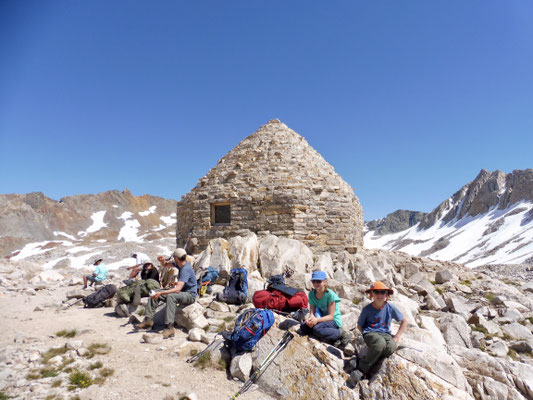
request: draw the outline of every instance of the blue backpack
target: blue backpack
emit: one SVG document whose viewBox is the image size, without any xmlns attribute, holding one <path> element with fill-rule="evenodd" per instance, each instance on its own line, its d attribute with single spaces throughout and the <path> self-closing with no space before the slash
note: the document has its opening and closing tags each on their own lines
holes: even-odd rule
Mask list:
<svg viewBox="0 0 533 400">
<path fill-rule="evenodd" d="M 235 268 L 231 270 L 229 279 L 224 291 L 217 294 L 217 300 L 225 302 L 229 304 L 234 304 L 238 305 L 243 304 L 246 302 L 248 287 L 247 277 L 247 273 L 246 269 L 242 268 Z"/>
<path fill-rule="evenodd" d="M 231 335 L 230 340 L 233 347 L 237 352 L 246 352 L 251 351 L 260 338 L 264 336 L 264 335 L 273 324 L 275 319 L 272 311 L 265 309 L 247 309 L 236 319 L 235 327 Z"/>
<path fill-rule="evenodd" d="M 200 276 L 197 280 L 198 293 L 201 296 L 207 293 L 210 293 L 210 288 L 214 283 L 214 281 L 218 278 L 219 274 L 217 267 L 208 266 L 205 270 L 201 271 Z"/>
</svg>

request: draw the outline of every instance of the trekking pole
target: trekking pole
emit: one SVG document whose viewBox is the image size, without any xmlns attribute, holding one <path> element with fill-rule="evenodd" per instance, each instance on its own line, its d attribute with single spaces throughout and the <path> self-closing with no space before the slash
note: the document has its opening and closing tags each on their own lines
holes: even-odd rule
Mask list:
<svg viewBox="0 0 533 400">
<path fill-rule="evenodd" d="M 212 342 L 204 349 L 186 360 L 187 363 L 191 363 L 198 359 L 200 356 L 209 350 L 213 347 L 218 347 L 218 343 L 216 346 L 214 346 L 217 341 L 219 341 L 223 342 L 223 339 L 218 338 L 219 335 L 217 334 Z"/>
<path fill-rule="evenodd" d="M 84 300 L 84 297 L 83 297 L 79 299 L 73 303 L 67 306 L 65 309 L 68 309 L 73 306 Z"/>
<path fill-rule="evenodd" d="M 287 330 L 283 336 L 277 344 L 265 358 L 262 362 L 258 368 L 249 378 L 244 384 L 238 392 L 233 395 L 231 399 L 234 400 L 239 396 L 247 391 L 260 377 L 272 362 L 283 349 L 287 346 L 289 342 L 293 339 L 294 335 Z"/>
</svg>

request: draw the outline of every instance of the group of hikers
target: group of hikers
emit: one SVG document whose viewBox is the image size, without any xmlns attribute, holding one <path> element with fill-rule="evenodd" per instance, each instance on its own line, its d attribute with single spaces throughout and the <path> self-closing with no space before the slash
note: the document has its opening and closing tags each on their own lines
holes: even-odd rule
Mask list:
<svg viewBox="0 0 533 400">
<path fill-rule="evenodd" d="M 145 317 L 143 322 L 133 325 L 138 330 L 152 329 L 154 325 L 154 316 L 159 303 L 165 302 L 165 329 L 162 333 L 164 340 L 175 335 L 174 324 L 177 305 L 185 306 L 194 303 L 198 295 L 199 287 L 198 279 L 188 259 L 185 249 L 176 248 L 169 259 L 158 255 L 159 269 L 154 266 L 146 255 L 138 252 L 130 256 L 135 259 L 135 265 L 128 267 L 130 277 L 123 282 L 128 286 L 134 287 L 133 304 L 138 306 L 141 295 L 141 285 L 135 282 L 145 283 L 145 290 L 150 289 L 149 299 L 145 308 Z M 372 301 L 362 310 L 357 322 L 357 328 L 362 335 L 368 348 L 365 357 L 357 358 L 350 364 L 351 370 L 348 382 L 353 385 L 368 377 L 383 360 L 393 354 L 397 347 L 397 343 L 407 327 L 407 322 L 398 308 L 387 301 L 394 291 L 381 282 L 376 281 L 365 291 Z M 328 277 L 325 271 L 313 271 L 311 278 L 313 289 L 308 293 L 309 309 L 307 316 L 297 331 L 303 335 L 310 335 L 319 340 L 333 345 L 342 349 L 353 340 L 353 334 L 342 329 L 342 321 L 339 305 L 340 297 L 328 287 Z M 106 279 L 108 271 L 101 258 L 94 263 L 95 269 L 92 274 L 84 276 L 84 288 L 88 282 L 99 283 Z M 400 323 L 398 331 L 393 335 L 390 328 L 393 319 Z"/>
</svg>

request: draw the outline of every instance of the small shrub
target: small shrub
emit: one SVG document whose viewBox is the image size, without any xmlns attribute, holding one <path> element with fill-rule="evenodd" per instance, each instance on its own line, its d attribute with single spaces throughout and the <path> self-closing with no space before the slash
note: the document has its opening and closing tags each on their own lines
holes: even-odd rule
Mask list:
<svg viewBox="0 0 533 400">
<path fill-rule="evenodd" d="M 435 287 L 436 292 L 440 295 L 443 295 L 443 290 L 441 288 L 437 287 Z"/>
<path fill-rule="evenodd" d="M 211 353 L 210 351 L 206 351 L 197 358 L 194 364 L 194 366 L 198 367 L 202 369 L 206 369 L 211 363 Z"/>
<path fill-rule="evenodd" d="M 73 390 L 77 388 L 84 388 L 88 387 L 93 384 L 93 380 L 92 379 L 87 372 L 77 370 L 72 373 L 69 378 L 71 386 L 69 386 L 69 390 Z"/>
<path fill-rule="evenodd" d="M 61 386 L 62 382 L 62 380 L 60 379 L 56 380 L 51 384 L 51 387 L 56 388 Z"/>
<path fill-rule="evenodd" d="M 9 396 L 2 391 L 0 391 L 0 400 L 6 400 L 10 398 L 12 397 L 10 396 Z"/>
<path fill-rule="evenodd" d="M 88 368 L 90 370 L 99 369 L 97 368 L 102 368 L 103 364 L 102 362 L 98 361 L 97 362 L 90 364 Z"/>
<path fill-rule="evenodd" d="M 204 326 L 202 329 L 206 332 L 208 332 L 210 327 L 209 323 L 208 325 Z"/>
<path fill-rule="evenodd" d="M 137 314 L 141 316 L 145 316 L 145 308 L 143 307 L 142 309 L 141 307 L 138 311 L 137 309 Z"/>
<path fill-rule="evenodd" d="M 507 341 L 511 341 L 515 339 L 511 336 L 507 334 L 503 334 L 502 337 L 503 339 Z"/>
<path fill-rule="evenodd" d="M 42 358 L 41 361 L 43 364 L 47 364 L 51 358 L 52 358 L 58 355 L 62 355 L 66 353 L 68 350 L 64 345 L 63 347 L 57 348 L 53 348 L 49 349 L 46 353 L 42 354 Z"/>
<path fill-rule="evenodd" d="M 356 305 L 360 304 L 362 300 L 357 298 L 353 298 L 352 301 L 353 304 Z"/>
<path fill-rule="evenodd" d="M 527 317 L 526 320 L 528 320 L 532 325 L 533 323 L 533 317 Z"/>
<path fill-rule="evenodd" d="M 76 329 L 72 329 L 74 330 L 62 330 L 58 332 L 56 332 L 56 336 L 61 337 L 73 338 L 74 337 L 78 334 L 77 333 Z"/>
</svg>

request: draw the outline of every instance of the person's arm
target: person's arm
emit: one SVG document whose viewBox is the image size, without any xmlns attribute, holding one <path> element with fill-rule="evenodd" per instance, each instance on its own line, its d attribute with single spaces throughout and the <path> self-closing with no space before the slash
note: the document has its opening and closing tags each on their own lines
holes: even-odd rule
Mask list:
<svg viewBox="0 0 533 400">
<path fill-rule="evenodd" d="M 333 321 L 334 319 L 334 315 L 336 307 L 336 303 L 337 302 L 333 301 L 328 304 L 328 314 L 324 316 L 317 318 L 317 322 L 324 322 Z"/>
<path fill-rule="evenodd" d="M 185 282 L 181 281 L 178 281 L 176 286 L 173 287 L 166 290 L 160 291 L 155 293 L 155 294 L 153 297 L 153 299 L 157 299 L 158 298 L 162 295 L 166 295 L 174 293 L 178 293 L 183 289 Z"/>
<path fill-rule="evenodd" d="M 93 277 L 99 276 L 97 275 L 100 273 L 100 269 L 97 265 L 93 273 L 92 274 Z"/>
<path fill-rule="evenodd" d="M 357 325 L 357 329 L 362 333 L 363 333 L 363 327 L 359 325 Z"/>
<path fill-rule="evenodd" d="M 404 317 L 400 322 L 400 326 L 397 332 L 393 337 L 393 340 L 397 343 L 400 339 L 404 332 L 407 327 L 407 321 Z"/>
</svg>

